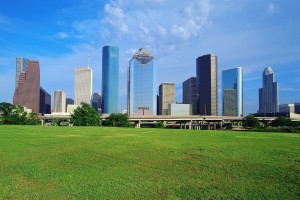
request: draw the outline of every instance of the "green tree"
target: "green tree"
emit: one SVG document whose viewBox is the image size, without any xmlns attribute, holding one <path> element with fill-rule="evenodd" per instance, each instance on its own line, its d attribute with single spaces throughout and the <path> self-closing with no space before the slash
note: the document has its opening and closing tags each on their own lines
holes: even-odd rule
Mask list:
<svg viewBox="0 0 300 200">
<path fill-rule="evenodd" d="M 101 119 L 99 115 L 95 109 L 90 105 L 87 103 L 82 102 L 80 106 L 76 109 L 75 109 L 73 114 L 70 116 L 72 117 L 71 122 L 72 123 L 76 126 L 100 126 L 101 124 Z"/>
<path fill-rule="evenodd" d="M 128 127 L 130 126 L 129 119 L 129 118 L 127 114 L 115 113 L 111 113 L 106 119 L 105 124 L 106 126 L 121 127 Z"/>
<path fill-rule="evenodd" d="M 9 103 L 3 102 L 1 103 L 0 104 L 0 110 L 1 120 L 1 124 L 16 124 L 23 125 L 27 123 L 27 118 L 26 120 L 27 112 L 25 112 L 24 107 L 19 105 L 16 106 Z"/>
<path fill-rule="evenodd" d="M 258 119 L 251 115 L 249 115 L 243 118 L 243 126 L 246 128 L 259 128 L 260 124 Z"/>
<path fill-rule="evenodd" d="M 39 123 L 38 115 L 35 113 L 30 113 L 27 120 L 27 124 L 30 125 L 39 125 L 40 121 Z"/>
<path fill-rule="evenodd" d="M 292 124 L 292 123 L 291 119 L 283 116 L 279 116 L 278 118 L 272 121 L 272 126 L 276 127 L 291 126 Z"/>
</svg>

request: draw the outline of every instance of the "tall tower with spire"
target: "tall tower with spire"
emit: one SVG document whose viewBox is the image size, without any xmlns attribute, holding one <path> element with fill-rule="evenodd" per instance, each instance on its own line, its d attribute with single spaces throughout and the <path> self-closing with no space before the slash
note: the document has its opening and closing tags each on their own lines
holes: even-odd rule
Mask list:
<svg viewBox="0 0 300 200">
<path fill-rule="evenodd" d="M 262 75 L 263 79 L 263 87 L 259 89 L 259 113 L 274 113 L 279 111 L 279 106 L 278 83 L 276 82 L 274 82 L 274 73 L 271 67 L 266 67 Z"/>
</svg>

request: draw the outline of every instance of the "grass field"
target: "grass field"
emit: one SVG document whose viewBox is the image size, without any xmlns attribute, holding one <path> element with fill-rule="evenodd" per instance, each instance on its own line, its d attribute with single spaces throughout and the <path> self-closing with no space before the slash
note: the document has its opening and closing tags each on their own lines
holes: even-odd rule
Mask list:
<svg viewBox="0 0 300 200">
<path fill-rule="evenodd" d="M 0 126 L 0 199 L 99 199 L 300 199 L 300 134 L 289 134 L 265 133 L 217 131 L 199 131 L 164 129 L 143 129 L 92 127 L 62 127 L 18 126 Z"/>
</svg>

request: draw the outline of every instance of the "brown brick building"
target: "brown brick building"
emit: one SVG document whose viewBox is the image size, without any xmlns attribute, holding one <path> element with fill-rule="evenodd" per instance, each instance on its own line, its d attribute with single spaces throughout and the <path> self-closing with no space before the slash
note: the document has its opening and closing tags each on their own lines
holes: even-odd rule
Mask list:
<svg viewBox="0 0 300 200">
<path fill-rule="evenodd" d="M 28 64 L 26 72 L 22 72 L 19 76 L 19 80 L 17 81 L 17 85 L 15 89 L 13 100 L 13 104 L 16 105 L 21 105 L 26 107 L 27 108 L 32 109 L 32 112 L 39 113 L 40 95 L 40 74 L 39 61 L 29 61 Z"/>
</svg>

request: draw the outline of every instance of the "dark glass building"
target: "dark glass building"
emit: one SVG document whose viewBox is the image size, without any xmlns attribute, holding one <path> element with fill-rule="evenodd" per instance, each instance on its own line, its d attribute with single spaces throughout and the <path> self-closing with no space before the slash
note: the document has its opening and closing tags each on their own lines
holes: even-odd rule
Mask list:
<svg viewBox="0 0 300 200">
<path fill-rule="evenodd" d="M 192 115 L 196 115 L 197 114 L 197 110 L 198 104 L 197 106 L 198 99 L 196 87 L 196 77 L 192 77 L 183 82 L 183 87 L 182 85 L 183 93 L 183 104 L 191 104 L 192 110 Z"/>
<path fill-rule="evenodd" d="M 40 88 L 40 114 L 44 115 L 45 114 L 51 114 L 51 95 L 45 90 L 41 87 Z"/>
<path fill-rule="evenodd" d="M 274 73 L 271 67 L 266 67 L 262 75 L 263 81 L 263 87 L 259 89 L 259 109 L 258 113 L 275 113 L 279 111 L 279 104 L 278 87 L 278 83 L 276 82 L 274 82 Z"/>
<path fill-rule="evenodd" d="M 92 106 L 96 111 L 100 113 L 101 111 L 102 99 L 100 94 L 98 93 L 94 93 L 93 95 L 92 102 Z"/>
<path fill-rule="evenodd" d="M 242 67 L 237 67 L 239 68 L 235 68 L 227 70 L 223 70 L 222 73 L 222 105 L 223 103 L 222 111 L 222 115 L 225 116 L 243 116 L 243 80 Z"/>
<path fill-rule="evenodd" d="M 118 99 L 119 77 L 119 48 L 116 46 L 104 46 L 102 52 L 102 113 L 117 113 L 118 111 Z"/>
<path fill-rule="evenodd" d="M 197 82 L 198 106 L 198 114 L 202 115 L 206 115 L 217 116 L 218 114 L 218 90 L 217 67 L 217 56 L 212 54 L 208 54 L 208 55 L 201 56 L 196 59 L 196 74 Z"/>
</svg>

